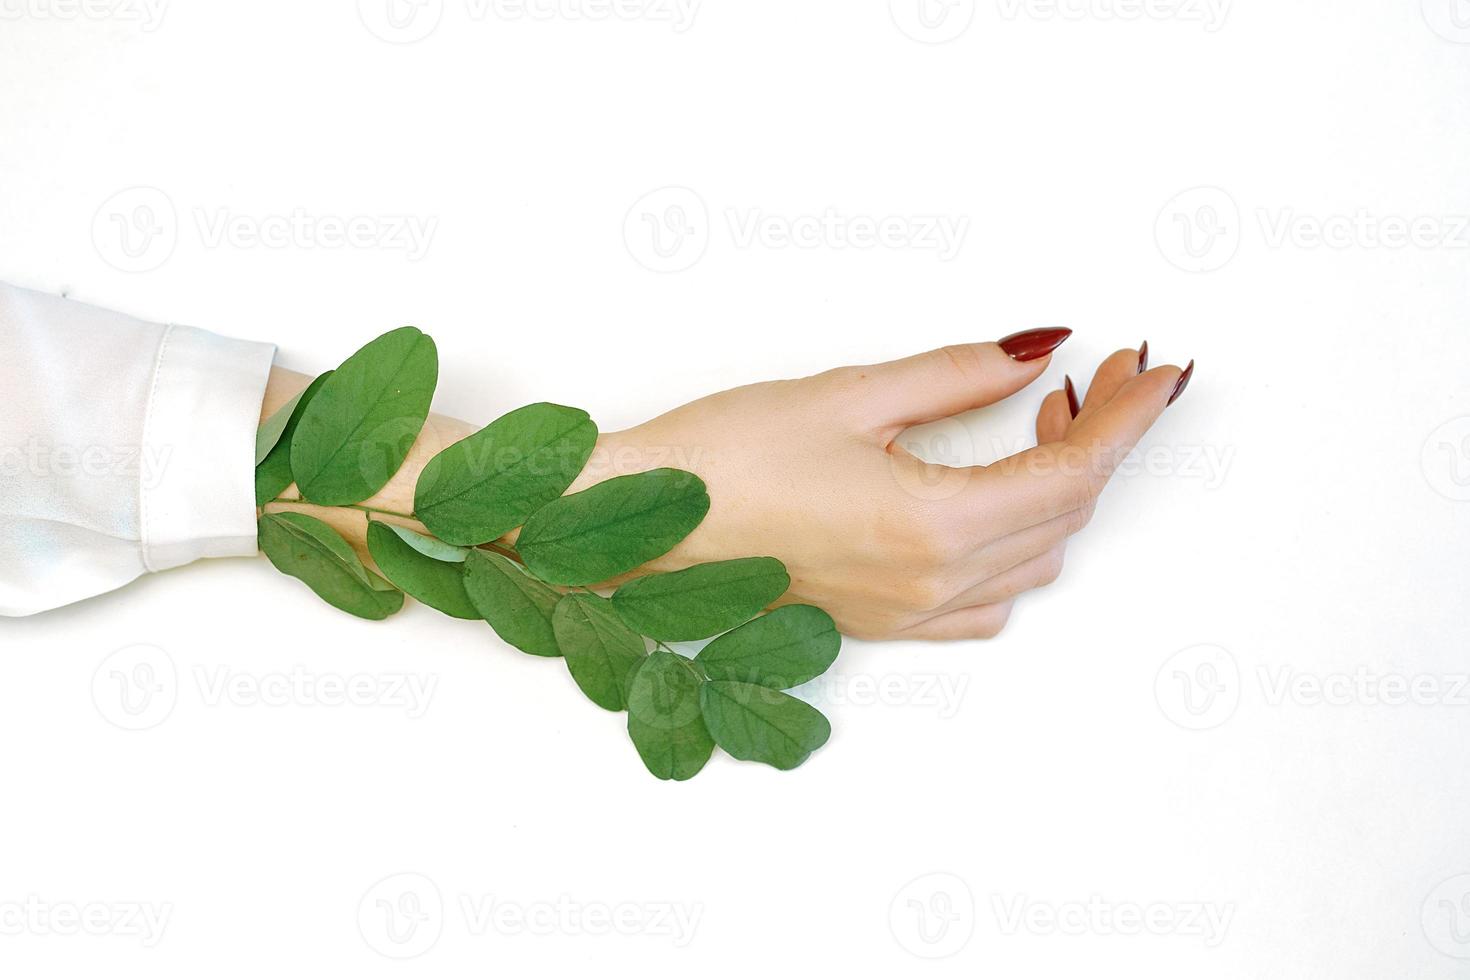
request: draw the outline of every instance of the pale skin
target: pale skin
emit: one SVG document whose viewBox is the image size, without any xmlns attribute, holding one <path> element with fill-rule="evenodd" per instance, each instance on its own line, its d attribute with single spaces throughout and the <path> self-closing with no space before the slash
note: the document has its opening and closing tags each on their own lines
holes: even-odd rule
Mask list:
<svg viewBox="0 0 1470 980">
<path fill-rule="evenodd" d="M 712 506 L 703 523 L 671 552 L 639 571 L 670 570 L 701 562 L 769 553 L 785 562 L 793 583 L 783 602 L 808 602 L 827 610 L 844 634 L 860 638 L 945 640 L 994 637 L 1005 626 L 1017 596 L 1057 580 L 1068 538 L 1085 527 L 1113 470 L 1163 412 L 1181 377 L 1181 368 L 1168 364 L 1138 373 L 1139 350 L 1121 349 L 1100 364 L 1074 420 L 1062 389 L 1045 396 L 1036 420 L 1037 447 L 985 467 L 947 468 L 919 462 L 894 441 L 905 429 L 999 401 L 1021 390 L 1043 374 L 1053 355 L 1017 361 L 992 342 L 952 346 L 884 364 L 838 368 L 812 377 L 755 384 L 704 397 L 628 430 L 601 435 L 592 459 L 569 493 L 619 474 L 669 466 L 692 470 L 707 483 Z M 411 516 L 417 475 L 432 456 L 480 426 L 432 414 L 398 474 L 376 495 L 354 509 L 273 502 L 266 511 L 299 510 L 328 520 L 364 554 L 367 515 L 424 530 Z M 310 376 L 274 368 L 261 412 L 264 419 L 308 384 Z M 514 533 L 495 547 L 513 550 Z"/>
</svg>

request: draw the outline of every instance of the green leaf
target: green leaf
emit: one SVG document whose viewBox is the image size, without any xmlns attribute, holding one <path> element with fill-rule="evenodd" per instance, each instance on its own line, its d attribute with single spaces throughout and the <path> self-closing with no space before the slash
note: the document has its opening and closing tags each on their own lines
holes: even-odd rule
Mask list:
<svg viewBox="0 0 1470 980">
<path fill-rule="evenodd" d="M 716 743 L 730 755 L 741 760 L 761 762 L 783 770 L 798 767 L 830 737 L 830 723 L 817 709 L 789 695 L 753 684 L 734 681 L 707 681 L 700 687 L 700 702 L 704 720 Z"/>
<path fill-rule="evenodd" d="M 715 744 L 702 719 L 700 704 L 701 678 L 687 658 L 659 649 L 647 657 L 634 675 L 628 697 L 628 732 L 647 769 L 660 779 L 685 780 L 698 773 L 711 756 Z"/>
<path fill-rule="evenodd" d="M 699 640 L 729 630 L 749 620 L 785 592 L 791 582 L 783 564 L 775 558 L 755 557 L 700 564 L 681 571 L 644 576 L 622 585 L 611 598 L 617 611 L 626 623 L 646 636 L 665 641 Z"/>
<path fill-rule="evenodd" d="M 367 534 L 368 551 L 388 580 L 416 599 L 453 617 L 476 620 L 482 618 L 465 591 L 464 578 L 460 564 L 437 560 L 422 553 L 397 533 L 398 528 L 378 521 L 370 521 Z"/>
<path fill-rule="evenodd" d="M 296 513 L 262 515 L 258 524 L 260 548 L 278 570 L 301 580 L 324 600 L 348 613 L 367 619 L 382 619 L 402 608 L 404 595 L 365 568 L 349 544 L 329 525 L 319 519 Z"/>
<path fill-rule="evenodd" d="M 438 366 L 435 342 L 414 327 L 404 327 L 382 335 L 349 357 L 327 380 L 303 412 L 291 442 L 291 467 L 303 497 L 322 505 L 355 504 L 373 495 L 397 472 L 424 423 L 437 380 Z"/>
<path fill-rule="evenodd" d="M 589 699 L 602 708 L 613 711 L 625 710 L 632 675 L 647 654 L 644 639 L 626 626 L 617 616 L 608 600 L 590 593 L 571 593 L 562 597 L 555 608 L 552 621 L 556 642 L 577 685 Z"/>
<path fill-rule="evenodd" d="M 416 487 L 414 513 L 438 538 L 455 544 L 474 545 L 490 542 L 524 523 L 538 508 L 561 496 L 587 463 L 597 438 L 597 429 L 585 411 L 547 403 L 537 403 L 516 409 L 436 455 L 422 471 Z"/>
<path fill-rule="evenodd" d="M 564 585 L 584 585 L 603 581 L 630 570 L 667 552 L 698 525 L 709 509 L 709 498 L 703 483 L 696 475 L 675 469 L 660 469 L 613 478 L 577 493 L 558 498 L 540 509 L 526 522 L 515 546 L 529 569 L 544 581 Z"/>
<path fill-rule="evenodd" d="M 256 505 L 261 506 L 275 498 L 294 482 L 291 466 L 291 443 L 300 418 L 325 381 L 334 372 L 328 371 L 314 379 L 298 396 L 268 419 L 262 426 L 257 438 L 257 463 L 255 471 Z M 281 418 L 281 425 L 263 458 L 261 457 L 262 435 Z"/>
<path fill-rule="evenodd" d="M 551 620 L 562 593 L 528 575 L 514 561 L 493 552 L 475 550 L 468 555 L 463 567 L 465 591 L 479 613 L 504 641 L 529 654 L 548 657 L 561 656 Z"/>
<path fill-rule="evenodd" d="M 288 423 L 310 386 L 308 385 L 285 403 L 258 427 L 255 451 L 255 465 L 259 465 L 279 440 Z"/>
<path fill-rule="evenodd" d="M 468 548 L 451 545 L 434 538 L 395 524 L 383 524 L 390 529 L 405 543 L 424 556 L 443 562 L 460 563 L 464 562 L 469 552 Z"/>
<path fill-rule="evenodd" d="M 787 689 L 809 681 L 827 670 L 838 656 L 841 638 L 831 617 L 821 609 L 808 605 L 787 605 L 712 640 L 696 657 L 696 662 L 711 680 L 745 681 L 772 688 Z"/>
</svg>

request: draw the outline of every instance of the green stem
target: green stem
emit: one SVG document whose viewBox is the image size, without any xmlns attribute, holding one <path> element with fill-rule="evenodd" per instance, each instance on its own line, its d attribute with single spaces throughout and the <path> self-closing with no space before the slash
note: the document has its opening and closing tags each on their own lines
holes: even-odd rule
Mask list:
<svg viewBox="0 0 1470 980">
<path fill-rule="evenodd" d="M 379 514 L 409 520 L 418 520 L 414 514 L 395 511 L 377 507 L 370 507 L 360 504 L 333 505 L 334 506 L 361 511 L 368 515 Z M 273 503 L 294 504 L 312 504 L 313 502 L 300 498 L 278 497 L 266 502 L 266 506 Z"/>
<path fill-rule="evenodd" d="M 414 514 L 401 512 L 358 504 L 330 505 L 330 506 L 361 511 L 367 515 L 369 519 L 375 514 L 419 522 Z M 515 550 L 491 542 L 477 546 L 498 553 L 519 563 L 524 562 Z M 273 504 L 302 504 L 316 506 L 329 506 L 327 505 L 317 505 L 303 498 L 278 497 L 264 503 L 263 507 Z"/>
</svg>

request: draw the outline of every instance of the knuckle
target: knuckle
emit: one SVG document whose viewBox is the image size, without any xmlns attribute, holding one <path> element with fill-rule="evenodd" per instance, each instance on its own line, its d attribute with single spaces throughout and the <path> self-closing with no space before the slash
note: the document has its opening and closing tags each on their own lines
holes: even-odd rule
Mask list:
<svg viewBox="0 0 1470 980">
<path fill-rule="evenodd" d="M 1060 578 L 1064 567 L 1064 554 L 1061 549 L 1055 549 L 1043 558 L 1040 580 L 1040 584 L 1045 585 L 1052 584 Z"/>
<path fill-rule="evenodd" d="M 955 344 L 957 345 L 947 345 L 936 350 L 933 356 L 960 377 L 967 380 L 979 378 L 983 372 L 983 364 L 978 348 L 973 345 Z"/>
<path fill-rule="evenodd" d="M 940 607 L 951 598 L 951 591 L 943 580 L 936 576 L 920 576 L 913 577 L 900 588 L 900 600 L 905 608 L 918 611 L 929 611 Z"/>
<path fill-rule="evenodd" d="M 1073 510 L 1067 514 L 1064 520 L 1064 532 L 1066 536 L 1077 534 L 1087 526 L 1091 519 L 1095 510 L 1094 506 L 1088 504 Z"/>
</svg>

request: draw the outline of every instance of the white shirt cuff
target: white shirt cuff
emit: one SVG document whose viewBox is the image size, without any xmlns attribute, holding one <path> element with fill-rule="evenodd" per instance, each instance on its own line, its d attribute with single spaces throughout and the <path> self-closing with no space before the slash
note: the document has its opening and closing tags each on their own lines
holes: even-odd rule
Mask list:
<svg viewBox="0 0 1470 980">
<path fill-rule="evenodd" d="M 143 432 L 143 450 L 156 466 L 142 470 L 140 533 L 144 565 L 152 572 L 174 567 L 202 558 L 253 555 L 258 551 L 254 494 L 254 446 L 261 405 L 275 350 L 273 345 L 227 338 L 191 326 L 169 325 L 161 342 Z"/>
</svg>

